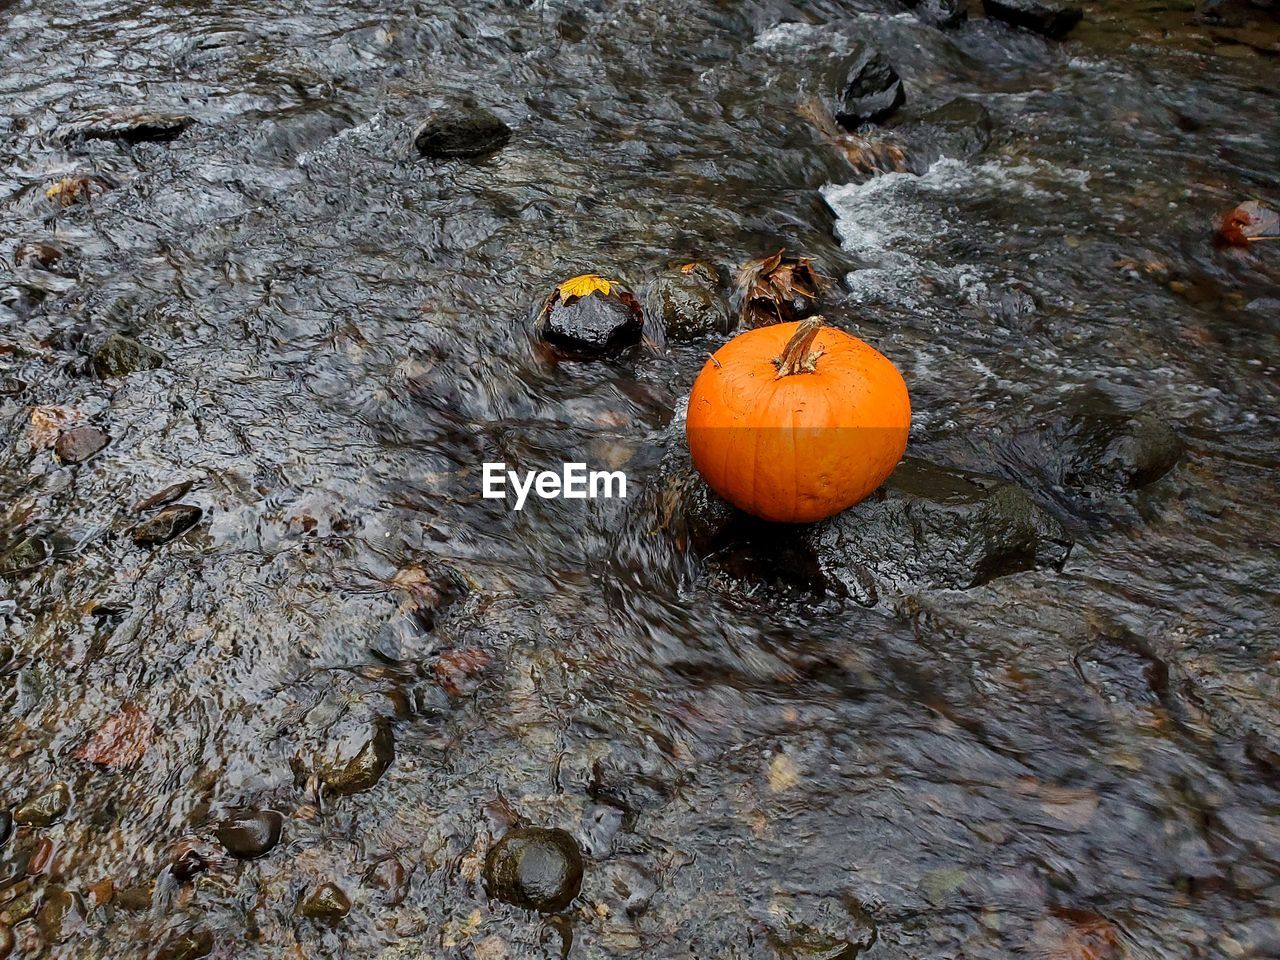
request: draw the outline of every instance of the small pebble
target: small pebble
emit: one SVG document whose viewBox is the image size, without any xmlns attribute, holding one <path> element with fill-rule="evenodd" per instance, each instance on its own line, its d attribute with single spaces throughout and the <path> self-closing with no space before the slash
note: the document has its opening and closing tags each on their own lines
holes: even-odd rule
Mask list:
<svg viewBox="0 0 1280 960">
<path fill-rule="evenodd" d="M 199 507 L 186 504 L 177 504 L 166 508 L 150 518 L 138 524 L 133 530 L 132 538 L 137 546 L 155 546 L 168 543 L 192 528 L 202 519 L 203 511 Z"/>
<path fill-rule="evenodd" d="M 69 787 L 64 783 L 58 783 L 44 793 L 30 798 L 16 809 L 13 814 L 14 821 L 20 824 L 36 827 L 46 827 L 55 823 L 64 816 L 70 806 L 71 798 Z"/>
<path fill-rule="evenodd" d="M 231 855 L 239 859 L 248 860 L 263 856 L 276 846 L 280 839 L 283 826 L 283 817 L 278 812 L 271 810 L 243 810 L 225 819 L 217 826 L 215 833 L 219 841 Z"/>
<path fill-rule="evenodd" d="M 299 911 L 301 915 L 309 919 L 332 923 L 342 920 L 350 911 L 351 903 L 346 894 L 335 884 L 330 882 L 320 886 L 311 893 L 302 904 Z"/>
<path fill-rule="evenodd" d="M 580 850 L 572 835 L 561 829 L 522 828 L 509 831 L 489 852 L 485 866 L 486 885 L 490 896 L 515 905 L 544 912 L 555 912 L 564 908 L 580 893 L 584 868 Z"/>
<path fill-rule="evenodd" d="M 92 426 L 82 426 L 69 429 L 60 434 L 55 444 L 55 454 L 63 464 L 78 464 L 88 460 L 107 446 L 111 439 L 108 434 Z"/>
</svg>

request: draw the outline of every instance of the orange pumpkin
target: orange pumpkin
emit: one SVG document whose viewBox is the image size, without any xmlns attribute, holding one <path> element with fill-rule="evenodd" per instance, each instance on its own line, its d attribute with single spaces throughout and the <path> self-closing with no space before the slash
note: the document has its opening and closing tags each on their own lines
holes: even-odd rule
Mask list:
<svg viewBox="0 0 1280 960">
<path fill-rule="evenodd" d="M 892 362 L 858 338 L 822 324 L 822 317 L 768 326 L 744 332 L 723 346 L 705 365 L 694 384 L 689 403 L 686 432 L 694 465 L 715 491 L 738 508 L 771 522 L 803 523 L 834 515 L 865 498 L 885 481 L 904 454 L 910 425 L 910 402 L 904 380 Z"/>
</svg>

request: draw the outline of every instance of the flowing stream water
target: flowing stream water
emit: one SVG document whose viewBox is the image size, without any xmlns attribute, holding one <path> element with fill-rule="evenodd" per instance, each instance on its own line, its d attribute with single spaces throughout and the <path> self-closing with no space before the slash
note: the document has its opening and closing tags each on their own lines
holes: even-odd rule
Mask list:
<svg viewBox="0 0 1280 960">
<path fill-rule="evenodd" d="M 1243 7 L 1251 26 L 1214 24 L 1181 2 L 1096 3 L 1062 44 L 980 16 L 944 32 L 885 0 L 732 0 L 165 2 L 12 0 L 0 6 L 0 549 L 0 808 L 12 810 L 64 783 L 69 807 L 54 823 L 19 825 L 0 851 L 0 931 L 22 958 L 670 958 L 1173 960 L 1280 957 L 1280 484 L 1280 242 L 1226 250 L 1212 241 L 1217 216 L 1243 199 L 1280 200 L 1280 26 L 1267 7 Z M 1067 560 L 962 590 L 909 584 L 864 601 L 796 578 L 764 578 L 668 535 L 659 506 L 663 463 L 682 447 L 682 404 L 717 335 L 639 347 L 607 361 L 557 361 L 534 341 L 531 318 L 561 278 L 598 271 L 641 289 L 673 262 L 701 259 L 722 273 L 783 246 L 832 278 L 823 313 L 895 361 L 913 396 L 912 457 L 1021 484 L 1075 541 Z M 915 129 L 905 171 L 865 174 L 798 108 L 834 54 L 857 41 L 876 45 L 904 79 L 908 101 L 875 137 Z M 1055 416 L 1079 399 L 1166 422 L 1185 446 L 1177 466 L 1143 488 L 1082 499 L 1056 483 Z M 487 845 L 515 823 L 567 829 L 586 859 L 581 896 L 548 916 L 490 899 L 479 873 Z M 500 460 L 530 470 L 573 460 L 628 472 L 627 500 L 531 500 L 523 510 L 480 497 L 480 463 Z M 433 109 L 485 104 L 513 128 L 508 145 L 486 160 L 433 161 L 417 156 L 412 131 Z M 61 126 L 102 108 L 189 113 L 197 122 L 168 142 L 66 141 Z M 282 813 L 283 839 L 265 857 L 243 862 L 221 856 L 210 825 L 240 806 Z M 181 482 L 201 522 L 169 543 L 137 545 L 138 502 Z M 370 787 L 344 796 L 317 781 L 324 762 L 390 734 L 396 759 Z M 991 136 L 960 150 L 922 118 L 960 96 L 986 108 Z M 163 365 L 124 376 L 96 376 L 89 357 L 116 332 L 163 353 Z M 75 466 L 50 451 L 48 419 L 109 434 L 103 451 Z M 108 177 L 115 189 L 63 209 L 45 195 L 60 177 Z M 300 918 L 299 903 L 328 881 L 352 902 L 338 923 Z M 54 242 L 66 253 L 55 272 L 8 266 L 23 242 Z M 746 559 L 786 570 L 786 553 Z"/>
</svg>

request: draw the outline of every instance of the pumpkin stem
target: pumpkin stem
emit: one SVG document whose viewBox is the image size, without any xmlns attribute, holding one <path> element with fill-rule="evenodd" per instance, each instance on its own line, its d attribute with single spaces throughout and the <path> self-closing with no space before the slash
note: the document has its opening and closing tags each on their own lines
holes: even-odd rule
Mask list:
<svg viewBox="0 0 1280 960">
<path fill-rule="evenodd" d="M 781 355 L 773 361 L 778 371 L 777 379 L 801 373 L 812 373 L 816 368 L 816 362 L 822 353 L 812 350 L 813 342 L 824 323 L 824 318 L 816 316 L 802 321 L 786 345 Z"/>
</svg>

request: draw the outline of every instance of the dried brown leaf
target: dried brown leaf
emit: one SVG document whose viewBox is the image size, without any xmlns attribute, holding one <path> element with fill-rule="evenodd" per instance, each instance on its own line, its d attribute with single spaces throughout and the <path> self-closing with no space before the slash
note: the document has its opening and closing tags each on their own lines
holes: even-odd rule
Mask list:
<svg viewBox="0 0 1280 960">
<path fill-rule="evenodd" d="M 29 441 L 36 449 L 47 449 L 53 447 L 62 431 L 81 420 L 81 413 L 73 407 L 53 405 L 34 408 L 30 417 L 31 427 L 29 434 Z"/>
<path fill-rule="evenodd" d="M 88 741 L 75 752 L 75 757 L 95 765 L 112 768 L 126 768 L 135 764 L 147 753 L 154 730 L 154 722 L 141 708 L 127 703 L 118 713 L 107 719 Z"/>
</svg>

